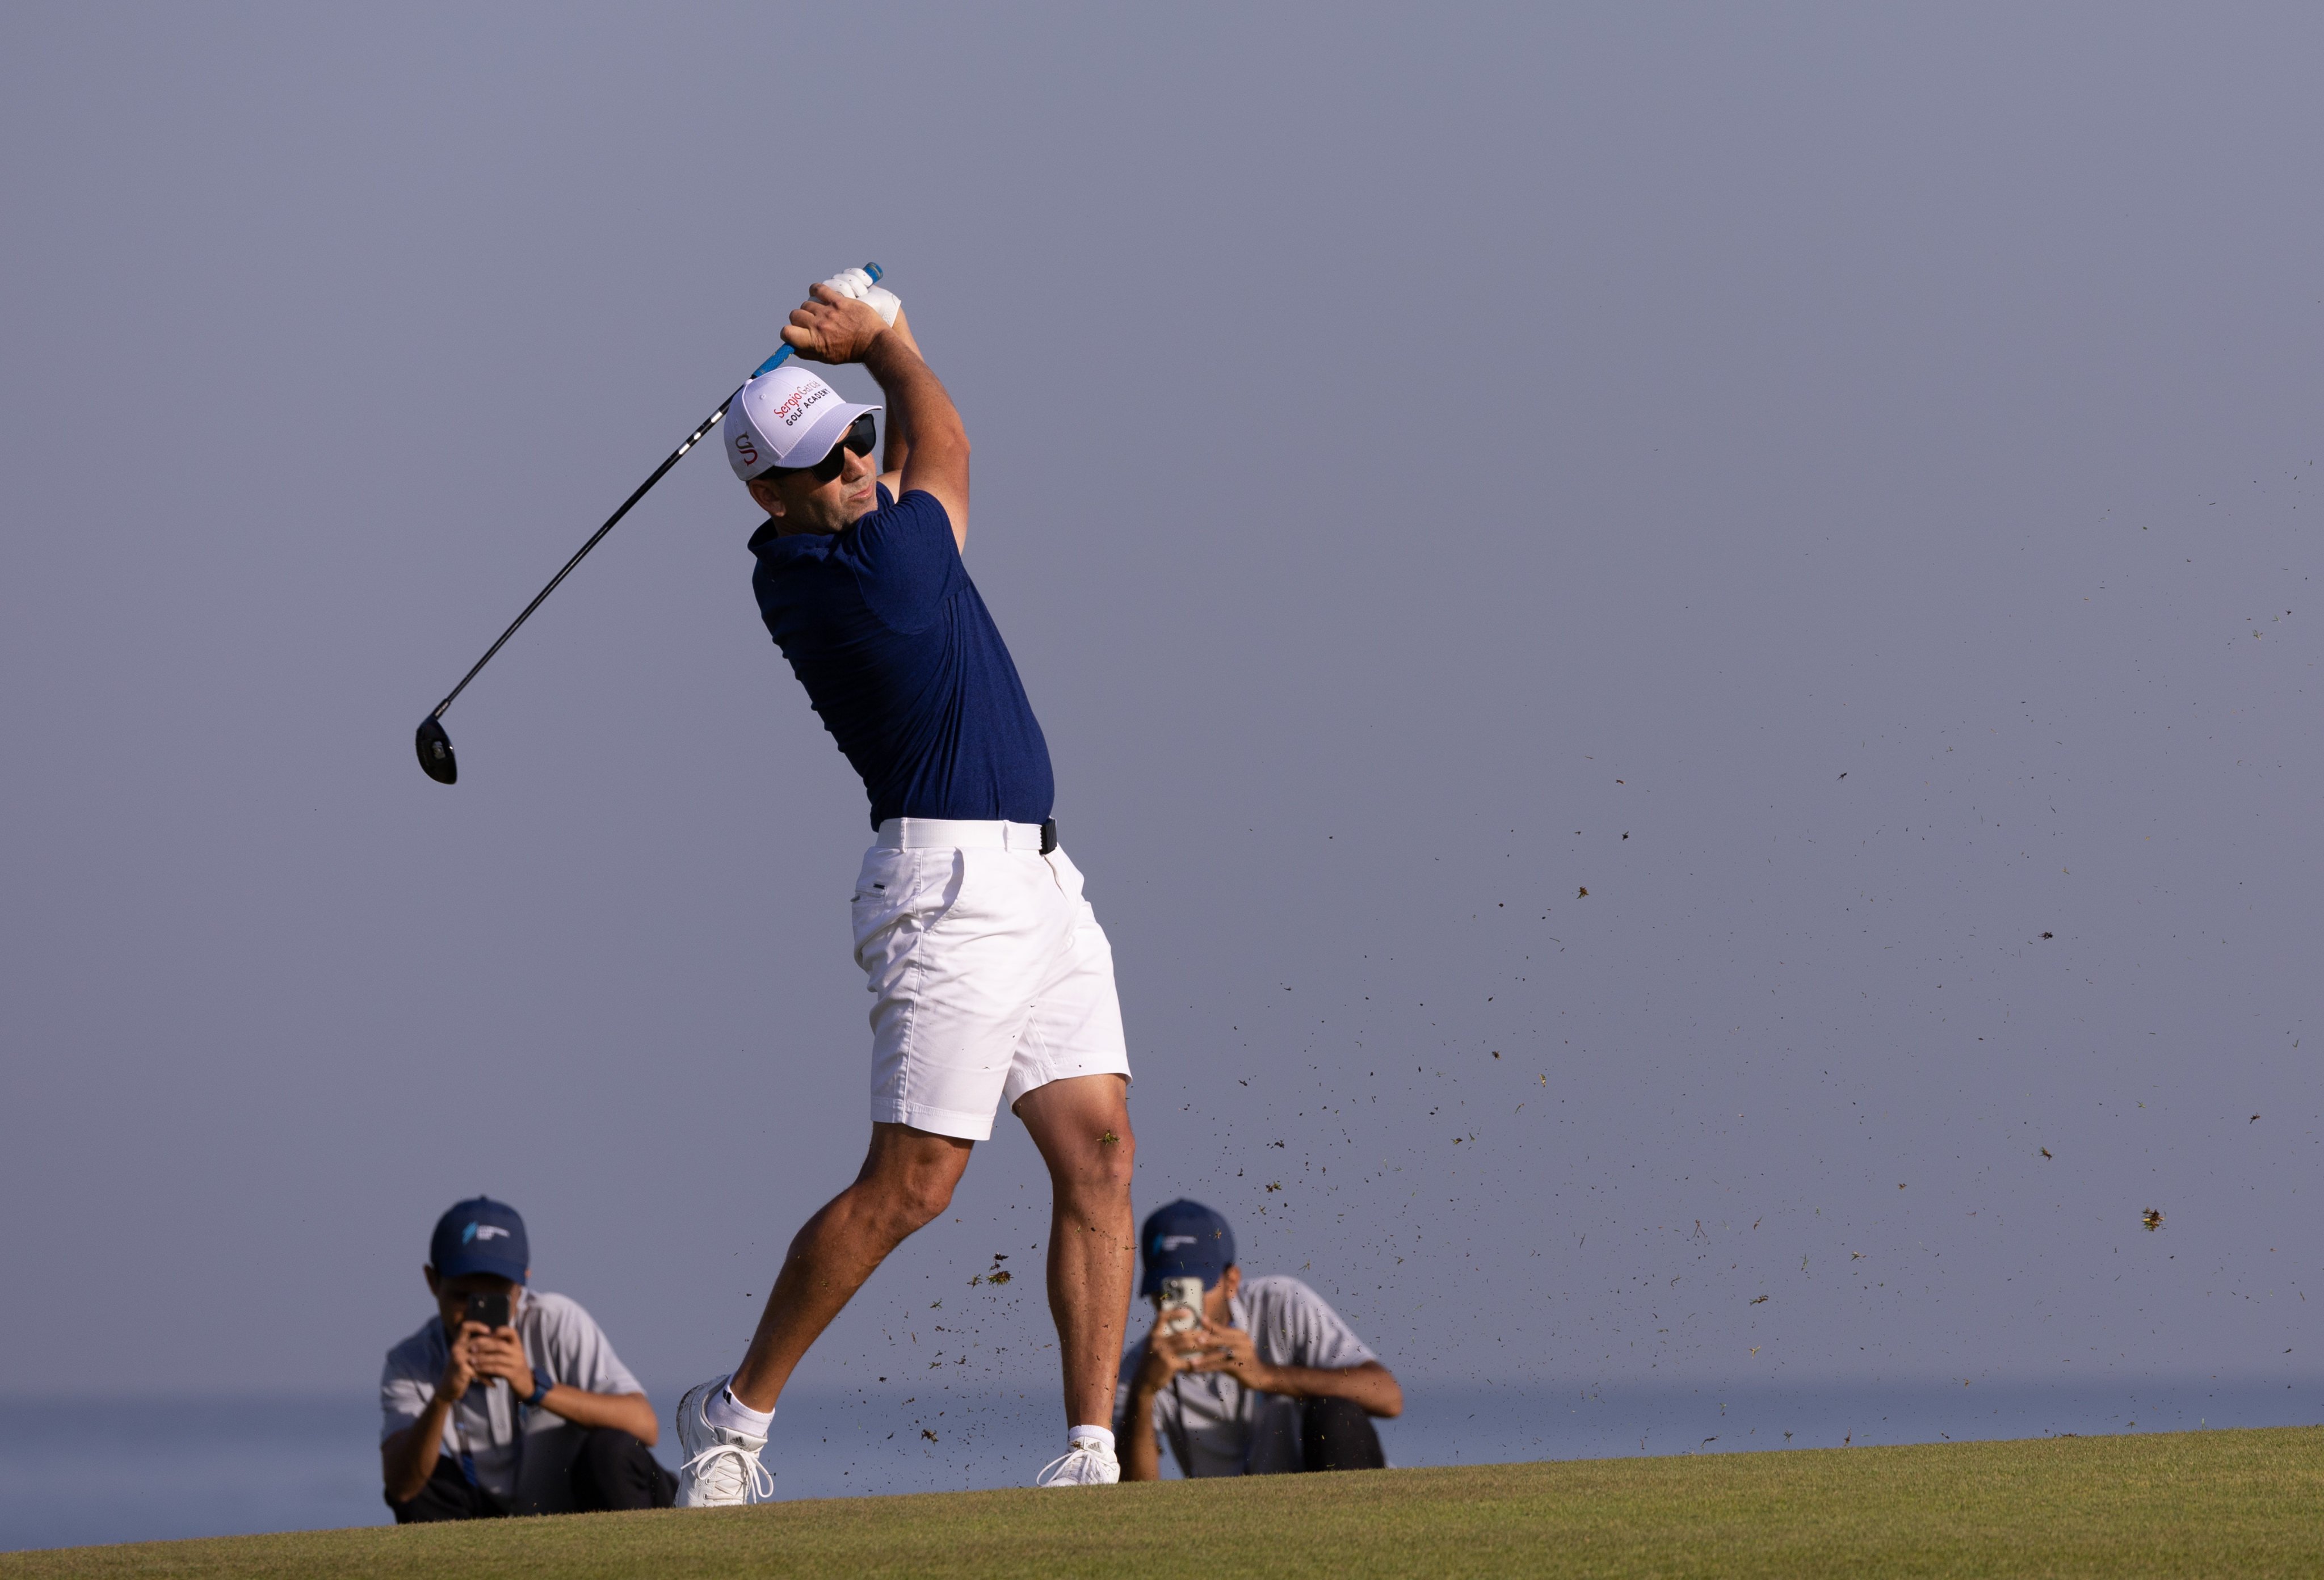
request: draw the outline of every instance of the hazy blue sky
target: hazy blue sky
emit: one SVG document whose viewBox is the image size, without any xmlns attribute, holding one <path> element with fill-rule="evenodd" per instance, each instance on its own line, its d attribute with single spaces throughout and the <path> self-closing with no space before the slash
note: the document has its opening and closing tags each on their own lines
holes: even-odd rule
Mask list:
<svg viewBox="0 0 2324 1580">
<path fill-rule="evenodd" d="M 2318 643 L 2324 15 L 2309 6 L 1354 8 L 12 7 L 0 19 L 0 661 L 7 764 L 0 953 L 0 1389 L 368 1388 L 383 1349 L 427 1315 L 418 1271 L 435 1215 L 479 1190 L 526 1212 L 540 1284 L 580 1298 L 658 1387 L 731 1365 L 787 1236 L 855 1167 L 866 1132 L 867 998 L 846 951 L 845 898 L 866 835 L 862 792 L 758 624 L 744 546 L 754 515 L 715 450 L 685 461 L 448 715 L 465 779 L 446 790 L 413 764 L 412 726 L 595 523 L 764 355 L 807 282 L 870 258 L 885 265 L 977 443 L 973 570 L 1012 647 L 1056 757 L 1060 823 L 1115 944 L 1134 1057 L 1142 1208 L 1191 1193 L 1233 1218 L 1250 1270 L 1300 1271 L 1409 1380 L 1584 1388 L 1649 1381 L 2315 1376 L 2319 1266 Z M 994 1252 L 1037 1261 L 1044 1186 L 1021 1127 L 1004 1120 L 955 1206 L 870 1286 L 799 1381 L 868 1385 L 936 1298 L 973 1328 L 969 1372 L 1049 1386 L 1037 1282 L 969 1289 Z"/>
</svg>

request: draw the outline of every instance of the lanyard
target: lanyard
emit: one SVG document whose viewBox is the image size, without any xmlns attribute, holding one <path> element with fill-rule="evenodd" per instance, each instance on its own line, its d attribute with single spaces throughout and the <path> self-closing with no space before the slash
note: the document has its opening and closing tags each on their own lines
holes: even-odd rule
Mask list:
<svg viewBox="0 0 2324 1580">
<path fill-rule="evenodd" d="M 472 1488 L 481 1486 L 466 1423 L 461 1418 L 461 1407 L 465 1400 L 456 1400 L 452 1406 L 451 1416 L 459 1449 L 457 1461 L 466 1482 Z"/>
<path fill-rule="evenodd" d="M 451 1422 L 459 1448 L 457 1462 L 465 1481 L 471 1488 L 482 1488 L 466 1423 L 461 1414 L 464 1400 L 454 1402 L 451 1413 Z M 518 1474 L 521 1474 L 526 1434 L 519 1424 L 512 1439 Z M 487 1387 L 488 1397 L 491 1390 L 503 1385 L 502 1380 L 495 1379 Z M 512 1399 L 512 1418 L 515 1418 L 516 1401 Z M 488 1402 L 484 1408 L 489 1419 L 490 1406 Z"/>
<path fill-rule="evenodd" d="M 1194 1464 L 1189 1446 L 1185 1419 L 1185 1407 L 1179 1387 L 1180 1374 L 1174 1372 L 1171 1378 L 1171 1397 L 1176 1409 L 1166 1413 L 1166 1423 L 1169 1430 L 1172 1447 L 1185 1475 L 1190 1478 L 1194 1474 Z"/>
</svg>

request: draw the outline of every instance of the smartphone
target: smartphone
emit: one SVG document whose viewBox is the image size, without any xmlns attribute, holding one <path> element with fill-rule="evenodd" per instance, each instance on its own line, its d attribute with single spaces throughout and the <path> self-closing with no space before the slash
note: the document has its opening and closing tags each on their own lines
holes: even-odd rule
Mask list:
<svg viewBox="0 0 2324 1580">
<path fill-rule="evenodd" d="M 1156 1331 L 1170 1334 L 1191 1332 L 1201 1325 L 1204 1292 L 1203 1280 L 1196 1276 L 1164 1279 Z"/>
<path fill-rule="evenodd" d="M 467 1299 L 464 1317 L 465 1322 L 477 1323 L 494 1330 L 508 1326 L 510 1322 L 510 1298 L 504 1292 L 481 1293 L 471 1293 Z"/>
</svg>

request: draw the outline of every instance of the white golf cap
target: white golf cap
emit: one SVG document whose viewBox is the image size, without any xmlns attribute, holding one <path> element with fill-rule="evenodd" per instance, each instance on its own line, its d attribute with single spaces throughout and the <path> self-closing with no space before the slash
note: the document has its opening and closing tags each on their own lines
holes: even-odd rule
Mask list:
<svg viewBox="0 0 2324 1580">
<path fill-rule="evenodd" d="M 847 403 L 821 377 L 793 361 L 751 380 L 733 401 L 724 420 L 724 441 L 736 477 L 747 482 L 773 467 L 810 467 L 825 457 L 859 416 L 881 410 L 878 405 Z"/>
</svg>

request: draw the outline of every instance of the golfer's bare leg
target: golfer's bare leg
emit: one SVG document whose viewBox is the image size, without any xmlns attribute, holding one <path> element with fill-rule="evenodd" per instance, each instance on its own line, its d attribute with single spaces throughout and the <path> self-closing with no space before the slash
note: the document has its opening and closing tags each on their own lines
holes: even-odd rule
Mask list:
<svg viewBox="0 0 2324 1580">
<path fill-rule="evenodd" d="M 1106 1425 L 1111 1421 L 1131 1290 L 1136 1241 L 1130 1198 L 1135 1145 L 1126 1105 L 1127 1080 L 1118 1075 L 1068 1078 L 1037 1088 L 1014 1105 L 1051 1171 L 1053 1214 L 1047 1263 L 1048 1296 L 1059 1335 L 1067 1425 Z"/>
<path fill-rule="evenodd" d="M 974 1143 L 894 1123 L 875 1123 L 869 1150 L 857 1179 L 808 1220 L 792 1242 L 742 1363 L 727 1385 L 737 1400 L 754 1410 L 773 1410 L 790 1373 L 807 1350 L 896 1245 L 945 1210 Z"/>
</svg>

